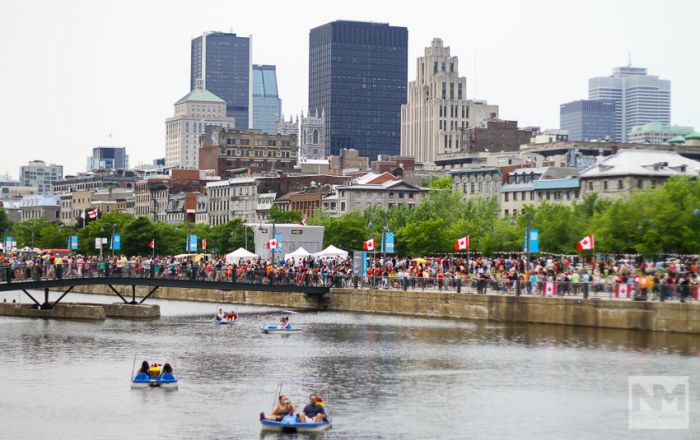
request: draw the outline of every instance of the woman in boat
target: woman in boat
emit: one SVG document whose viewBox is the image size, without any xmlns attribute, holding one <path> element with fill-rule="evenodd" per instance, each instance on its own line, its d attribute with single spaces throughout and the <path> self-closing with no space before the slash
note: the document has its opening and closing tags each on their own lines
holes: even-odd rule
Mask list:
<svg viewBox="0 0 700 440">
<path fill-rule="evenodd" d="M 289 321 L 289 317 L 287 316 L 280 318 L 280 323 L 278 327 L 280 329 L 284 329 L 288 330 L 292 327 L 290 322 Z"/>
<path fill-rule="evenodd" d="M 142 373 L 149 374 L 149 368 L 150 368 L 149 364 L 147 360 L 144 360 L 141 365 L 141 368 L 137 371 L 137 375 L 138 373 Z"/>
<path fill-rule="evenodd" d="M 278 399 L 278 403 L 274 406 L 270 414 L 268 416 L 263 412 L 260 413 L 260 420 L 266 420 L 281 421 L 286 415 L 294 413 L 294 407 L 292 402 L 284 394 L 280 394 Z"/>
<path fill-rule="evenodd" d="M 222 321 L 223 320 L 225 316 L 222 308 L 220 307 L 215 317 L 215 320 L 220 321 Z"/>
<path fill-rule="evenodd" d="M 163 374 L 168 373 L 173 374 L 174 372 L 171 365 L 169 363 L 165 363 L 163 366 L 163 371 L 162 369 Z"/>
</svg>

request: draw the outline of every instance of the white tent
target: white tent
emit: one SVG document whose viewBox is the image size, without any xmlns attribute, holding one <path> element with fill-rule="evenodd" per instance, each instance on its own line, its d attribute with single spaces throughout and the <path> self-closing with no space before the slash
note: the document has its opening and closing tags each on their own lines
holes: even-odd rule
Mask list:
<svg viewBox="0 0 700 440">
<path fill-rule="evenodd" d="M 252 253 L 241 247 L 234 251 L 226 255 L 226 262 L 232 264 L 238 263 L 242 259 L 247 259 L 256 258 L 257 256 L 256 254 Z"/>
<path fill-rule="evenodd" d="M 286 254 L 285 257 L 285 261 L 286 259 L 295 258 L 305 258 L 311 255 L 311 254 L 302 247 L 297 248 L 294 252 Z"/>
<path fill-rule="evenodd" d="M 348 252 L 338 248 L 330 244 L 326 249 L 313 254 L 314 257 L 332 257 L 330 258 L 337 257 L 345 258 L 348 256 Z"/>
</svg>

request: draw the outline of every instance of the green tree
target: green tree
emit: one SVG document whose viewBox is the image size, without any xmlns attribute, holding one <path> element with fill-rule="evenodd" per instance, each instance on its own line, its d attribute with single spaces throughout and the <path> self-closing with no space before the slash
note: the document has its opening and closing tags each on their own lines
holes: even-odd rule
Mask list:
<svg viewBox="0 0 700 440">
<path fill-rule="evenodd" d="M 268 215 L 268 219 L 272 222 L 277 223 L 300 223 L 303 219 L 303 213 L 299 211 L 285 211 L 281 210 L 277 205 L 273 205 L 269 211 Z"/>
<path fill-rule="evenodd" d="M 3 208 L 0 208 L 0 235 L 5 235 L 8 231 L 12 229 L 13 224 L 6 212 Z"/>
</svg>

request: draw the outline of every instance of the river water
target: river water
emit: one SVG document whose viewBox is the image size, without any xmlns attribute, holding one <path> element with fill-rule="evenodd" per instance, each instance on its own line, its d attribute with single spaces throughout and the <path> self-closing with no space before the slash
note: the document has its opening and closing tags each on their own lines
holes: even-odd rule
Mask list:
<svg viewBox="0 0 700 440">
<path fill-rule="evenodd" d="M 305 333 L 294 335 L 263 335 L 260 326 L 277 321 L 280 309 L 239 306 L 240 320 L 236 326 L 212 325 L 213 304 L 152 300 L 161 305 L 162 319 L 150 321 L 107 320 L 101 323 L 0 317 L 0 439 L 147 439 L 290 438 L 283 434 L 261 434 L 257 414 L 271 409 L 277 383 L 287 381 L 286 394 L 299 405 L 309 393 L 324 386 L 298 382 L 325 383 L 325 401 L 335 420 L 332 429 L 313 438 L 336 439 L 593 439 L 700 438 L 700 337 L 694 336 L 627 331 L 414 318 L 331 312 L 302 312 L 291 315 L 293 323 L 307 327 Z M 691 429 L 665 432 L 628 429 L 628 379 L 629 375 L 681 375 L 690 377 Z M 179 390 L 145 389 L 131 391 L 129 379 L 135 358 L 173 362 L 180 384 Z M 70 294 L 66 300 L 80 302 L 111 301 L 115 298 Z"/>
</svg>

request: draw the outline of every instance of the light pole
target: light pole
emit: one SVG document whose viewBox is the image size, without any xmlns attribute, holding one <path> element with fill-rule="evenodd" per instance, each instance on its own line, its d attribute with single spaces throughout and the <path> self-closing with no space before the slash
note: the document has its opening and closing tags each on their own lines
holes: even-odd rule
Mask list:
<svg viewBox="0 0 700 440">
<path fill-rule="evenodd" d="M 371 220 L 370 220 L 368 224 L 368 226 L 370 233 L 370 240 L 372 240 L 374 239 L 373 232 L 373 224 Z M 374 259 L 376 255 L 376 243 L 373 249 L 373 266 L 374 264 Z"/>
<path fill-rule="evenodd" d="M 386 250 L 387 246 L 386 239 L 386 235 L 388 231 L 388 222 L 386 218 L 386 216 L 384 222 L 384 223 L 382 231 L 382 252 L 384 261 L 386 262 Z"/>
<path fill-rule="evenodd" d="M 191 253 L 192 252 L 191 245 L 192 225 L 190 224 L 188 224 L 188 233 L 187 238 L 186 249 L 187 253 Z"/>
<path fill-rule="evenodd" d="M 529 270 L 530 262 L 530 238 L 531 218 L 531 214 L 528 210 L 527 217 L 526 238 L 526 272 L 530 271 Z"/>
<path fill-rule="evenodd" d="M 100 254 L 100 260 L 102 260 L 103 254 L 103 246 L 102 237 L 104 234 L 104 229 L 102 226 L 100 229 L 99 245 L 100 244 L 99 248 Z"/>
</svg>

